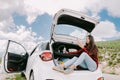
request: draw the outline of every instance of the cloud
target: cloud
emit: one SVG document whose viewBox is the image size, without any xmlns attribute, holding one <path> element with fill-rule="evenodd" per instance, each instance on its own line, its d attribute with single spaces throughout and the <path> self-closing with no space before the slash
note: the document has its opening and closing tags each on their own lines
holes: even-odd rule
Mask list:
<svg viewBox="0 0 120 80">
<path fill-rule="evenodd" d="M 3 7 L 0 7 L 0 21 L 6 20 L 7 19 L 13 16 L 11 15 L 15 13 L 16 13 L 20 15 L 26 16 L 27 18 L 26 19 L 30 25 L 34 20 L 35 22 L 35 19 L 39 13 L 40 12 L 35 9 L 27 5 L 28 4 L 24 2 L 27 0 L 11 0 L 13 1 L 5 0 L 0 0 L 0 5 Z"/>
<path fill-rule="evenodd" d="M 114 1 L 116 0 L 102 0 L 103 3 L 105 8 L 107 9 L 109 14 L 112 16 L 116 17 L 120 17 L 120 12 L 119 8 L 120 4 L 120 1 L 118 0 Z"/>
<path fill-rule="evenodd" d="M 12 17 L 10 17 L 4 20 L 0 21 L 0 31 L 7 33 L 11 31 L 14 31 L 15 29 L 15 25 Z"/>
<path fill-rule="evenodd" d="M 0 11 L 0 41 L 1 39 L 4 43 L 4 40 L 9 40 L 7 39 L 14 40 L 15 40 L 22 43 L 24 42 L 28 42 L 32 44 L 36 44 L 36 42 L 41 40 L 44 39 L 40 36 L 36 36 L 38 35 L 34 32 L 33 32 L 31 28 L 25 28 L 27 27 L 22 25 L 18 26 L 14 23 L 13 16 L 13 14 L 16 13 L 20 15 L 27 16 L 31 14 L 33 17 L 35 16 L 36 15 L 31 13 L 34 13 L 33 10 L 29 11 L 27 6 L 25 5 L 24 0 L 14 0 L 10 1 L 6 0 L 0 0 L 0 6 L 1 4 Z M 31 21 L 28 21 L 29 24 Z M 35 18 L 31 18 L 33 19 Z M 28 18 L 29 20 L 29 17 Z M 38 38 L 39 37 L 41 38 Z"/>
<path fill-rule="evenodd" d="M 99 1 L 95 3 L 89 7 L 86 8 L 91 11 L 94 16 L 99 16 L 98 13 L 102 10 L 107 10 L 110 16 L 116 17 L 120 17 L 120 12 L 119 7 L 120 1 L 118 0 L 99 0 Z"/>
<path fill-rule="evenodd" d="M 89 12 L 90 11 L 93 17 L 94 16 L 99 18 L 101 17 L 97 14 L 102 10 L 105 9 L 110 13 L 108 14 L 114 17 L 120 17 L 120 13 L 119 6 L 120 1 L 110 0 L 74 0 L 0 0 L 0 6 L 1 4 L 0 11 L 0 41 L 1 39 L 4 43 L 4 40 L 10 39 L 22 42 L 29 42 L 27 43 L 33 44 L 39 41 L 44 39 L 40 36 L 36 36 L 38 35 L 34 32 L 33 32 L 31 28 L 25 28 L 27 27 L 23 25 L 19 26 L 18 26 L 14 24 L 13 16 L 15 16 L 12 14 L 16 13 L 18 14 L 26 17 L 26 21 L 30 24 L 31 24 L 36 20 L 37 16 L 41 15 L 45 13 L 47 13 L 51 15 L 52 16 L 59 10 L 63 8 L 67 8 L 75 10 L 84 12 L 88 14 Z M 107 38 L 116 37 L 120 37 L 120 32 L 117 31 L 115 27 L 114 23 L 113 23 L 109 21 L 101 21 L 101 23 L 97 26 L 93 32 L 94 36 L 95 34 L 96 39 L 103 40 Z M 4 47 L 4 44 L 3 45 Z"/>
<path fill-rule="evenodd" d="M 113 23 L 109 21 L 101 21 L 95 28 L 92 33 L 96 38 L 97 41 L 110 39 L 111 38 L 120 37 L 120 32 L 117 31 L 115 26 L 114 23 Z"/>
<path fill-rule="evenodd" d="M 11 17 L 13 13 L 16 13 L 14 12 L 21 14 L 25 13 L 24 12 L 24 5 L 23 1 L 25 0 L 10 0 L 12 1 L 6 0 L 0 0 L 0 6 L 1 4 L 0 11 L 0 21 L 3 20 L 4 20 Z"/>
<path fill-rule="evenodd" d="M 27 14 L 27 20 L 29 23 L 34 22 L 35 18 L 39 15 L 43 14 L 44 13 L 48 13 L 48 14 L 53 16 L 57 11 L 63 8 L 66 8 L 75 10 L 80 11 L 87 12 L 87 8 L 91 6 L 92 5 L 93 5 L 97 2 L 99 1 L 94 0 L 88 1 L 90 0 L 56 0 L 58 1 L 54 0 L 35 0 L 37 1 L 31 0 L 25 0 L 24 2 L 25 6 L 25 10 Z"/>
<path fill-rule="evenodd" d="M 0 7 L 0 21 L 3 20 L 4 20 L 12 16 L 13 13 L 18 13 L 18 14 L 26 16 L 26 19 L 29 24 L 33 23 L 36 20 L 37 16 L 44 14 L 42 13 L 47 13 L 53 16 L 57 11 L 63 8 L 73 9 L 74 10 L 81 11 L 87 13 L 89 12 L 87 11 L 91 11 L 92 12 L 92 16 L 98 17 L 99 19 L 99 15 L 98 14 L 101 10 L 106 9 L 109 13 L 109 15 L 116 17 L 120 17 L 119 5 L 120 1 L 116 0 L 118 1 L 112 0 L 90 0 L 92 1 L 86 0 L 59 0 L 55 1 L 57 0 L 16 0 L 18 1 L 14 0 L 10 1 L 6 0 L 1 0 L 0 3 L 0 5 L 3 7 Z"/>
<path fill-rule="evenodd" d="M 26 19 L 29 24 L 32 24 L 30 23 L 34 22 L 38 15 L 42 15 L 43 13 L 47 13 L 51 15 L 53 15 L 59 10 L 63 8 L 67 8 L 75 10 L 80 11 L 86 12 L 88 6 L 89 7 L 91 5 L 92 5 L 98 1 L 94 0 L 90 0 L 92 1 L 86 0 L 75 0 L 77 1 L 71 0 L 72 1 L 66 0 L 56 0 L 58 1 L 54 0 L 16 0 L 18 1 L 14 0 L 10 1 L 6 0 L 1 0 L 0 3 L 0 4 L 2 7 L 0 9 L 0 20 L 4 20 L 12 16 L 13 13 L 18 13 L 18 14 L 26 16 Z M 69 5 L 68 3 L 69 1 Z"/>
<path fill-rule="evenodd" d="M 35 41 L 35 38 L 33 38 L 37 35 L 36 34 L 35 32 L 32 32 L 31 28 L 26 28 L 25 26 L 21 25 L 22 26 L 10 27 L 4 27 L 4 25 L 2 29 L 1 27 L 0 34 L 0 39 L 9 39 L 14 40 L 14 39 L 18 41 L 31 41 L 31 40 Z M 7 24 L 7 23 L 6 22 L 6 24 Z"/>
<path fill-rule="evenodd" d="M 23 46 L 24 44 L 24 46 L 27 50 L 28 51 L 34 50 L 33 49 L 37 44 L 39 42 L 43 40 L 44 40 L 44 38 L 40 36 L 36 36 L 38 35 L 34 32 L 33 32 L 31 28 L 26 28 L 26 27 L 22 25 L 20 26 L 16 26 L 11 28 L 10 26 L 8 32 L 6 32 L 7 28 L 8 27 L 1 28 L 0 31 L 0 42 L 1 40 L 0 49 L 0 53 L 4 53 L 7 45 L 7 40 L 11 40 L 21 43 Z"/>
<path fill-rule="evenodd" d="M 120 17 L 119 5 L 120 1 L 110 0 L 90 0 L 92 1 L 86 0 L 69 0 L 71 1 L 67 0 L 56 0 L 58 1 L 54 0 L 35 0 L 37 1 L 31 0 L 25 0 L 24 3 L 25 9 L 27 17 L 27 20 L 29 23 L 34 22 L 35 18 L 39 15 L 43 14 L 44 13 L 49 13 L 47 14 L 53 15 L 59 10 L 63 8 L 73 9 L 74 10 L 81 11 L 87 13 L 89 12 L 87 11 L 91 11 L 92 12 L 92 16 L 96 17 L 100 18 L 99 17 L 98 13 L 102 10 L 104 9 L 108 11 L 109 15 L 113 16 L 114 17 Z"/>
</svg>

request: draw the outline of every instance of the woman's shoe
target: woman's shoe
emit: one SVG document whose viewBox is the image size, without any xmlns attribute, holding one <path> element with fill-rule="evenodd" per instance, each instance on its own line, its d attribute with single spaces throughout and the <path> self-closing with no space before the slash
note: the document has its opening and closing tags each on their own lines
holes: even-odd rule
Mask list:
<svg viewBox="0 0 120 80">
<path fill-rule="evenodd" d="M 64 74 L 69 74 L 73 72 L 75 70 L 71 68 L 69 68 L 63 71 Z"/>
<path fill-rule="evenodd" d="M 61 72 L 64 72 L 64 68 L 60 65 L 56 66 L 54 66 L 53 69 L 54 70 Z"/>
</svg>

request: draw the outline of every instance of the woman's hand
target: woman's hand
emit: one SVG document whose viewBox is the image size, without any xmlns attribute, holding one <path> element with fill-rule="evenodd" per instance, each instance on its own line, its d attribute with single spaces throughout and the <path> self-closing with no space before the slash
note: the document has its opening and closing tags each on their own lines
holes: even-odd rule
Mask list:
<svg viewBox="0 0 120 80">
<path fill-rule="evenodd" d="M 63 49 L 63 53 L 68 53 L 68 51 L 64 50 Z"/>
<path fill-rule="evenodd" d="M 64 46 L 63 53 L 68 53 L 68 52 Z"/>
<path fill-rule="evenodd" d="M 68 54 L 68 51 L 65 51 L 66 54 Z"/>
<path fill-rule="evenodd" d="M 80 39 L 78 37 L 77 42 L 77 44 L 82 48 L 84 48 L 84 46 Z"/>
</svg>

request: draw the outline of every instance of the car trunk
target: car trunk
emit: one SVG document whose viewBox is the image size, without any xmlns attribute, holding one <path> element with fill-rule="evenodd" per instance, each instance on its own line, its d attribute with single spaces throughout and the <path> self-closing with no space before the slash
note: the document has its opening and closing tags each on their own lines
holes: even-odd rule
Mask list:
<svg viewBox="0 0 120 80">
<path fill-rule="evenodd" d="M 61 59 L 70 59 L 74 57 L 75 56 L 79 57 L 81 55 L 79 54 L 67 54 L 63 52 L 64 50 L 64 49 L 69 52 L 70 50 L 70 52 L 74 51 L 73 52 L 78 50 L 81 48 L 77 45 L 77 41 L 78 37 L 82 42 L 83 40 L 85 45 L 86 36 L 89 35 L 87 34 L 92 32 L 92 31 L 99 22 L 93 18 L 91 18 L 91 17 L 84 14 L 83 13 L 70 10 L 66 9 L 61 9 L 63 10 L 58 11 L 54 17 L 54 18 L 51 31 L 51 35 L 50 44 L 52 44 L 53 58 L 53 62 L 54 60 L 55 65 L 59 64 L 60 61 L 61 63 Z M 81 35 L 81 34 L 85 34 L 86 35 Z M 80 35 L 82 36 L 77 36 Z M 84 32 L 85 31 L 87 32 Z"/>
<path fill-rule="evenodd" d="M 53 56 L 53 60 L 55 65 L 61 64 L 65 62 L 64 60 L 70 59 L 74 57 L 74 56 L 78 57 L 81 55 L 79 54 L 68 54 L 64 52 L 64 50 L 65 48 L 67 52 L 70 52 L 79 50 L 80 48 L 78 45 L 70 43 L 62 42 L 55 42 L 52 44 Z M 80 69 L 85 70 L 87 70 L 79 66 L 77 66 L 77 70 L 82 70 Z"/>
</svg>

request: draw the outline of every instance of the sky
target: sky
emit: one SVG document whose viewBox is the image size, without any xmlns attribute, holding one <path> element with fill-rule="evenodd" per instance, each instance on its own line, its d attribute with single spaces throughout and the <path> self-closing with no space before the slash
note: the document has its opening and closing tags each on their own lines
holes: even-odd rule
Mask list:
<svg viewBox="0 0 120 80">
<path fill-rule="evenodd" d="M 95 38 L 95 41 L 100 41 L 113 40 L 120 39 L 120 12 L 119 8 L 120 0 L 0 0 L 0 6 L 1 4 L 0 11 L 0 43 L 1 41 L 0 47 L 1 51 L 5 49 L 6 47 L 7 41 L 8 39 L 20 42 L 27 46 L 33 46 L 42 41 L 49 40 L 52 21 L 55 14 L 58 11 L 63 8 L 71 9 L 74 10 L 82 12 L 86 14 L 99 20 L 100 22 L 92 32 L 92 34 Z"/>
</svg>

